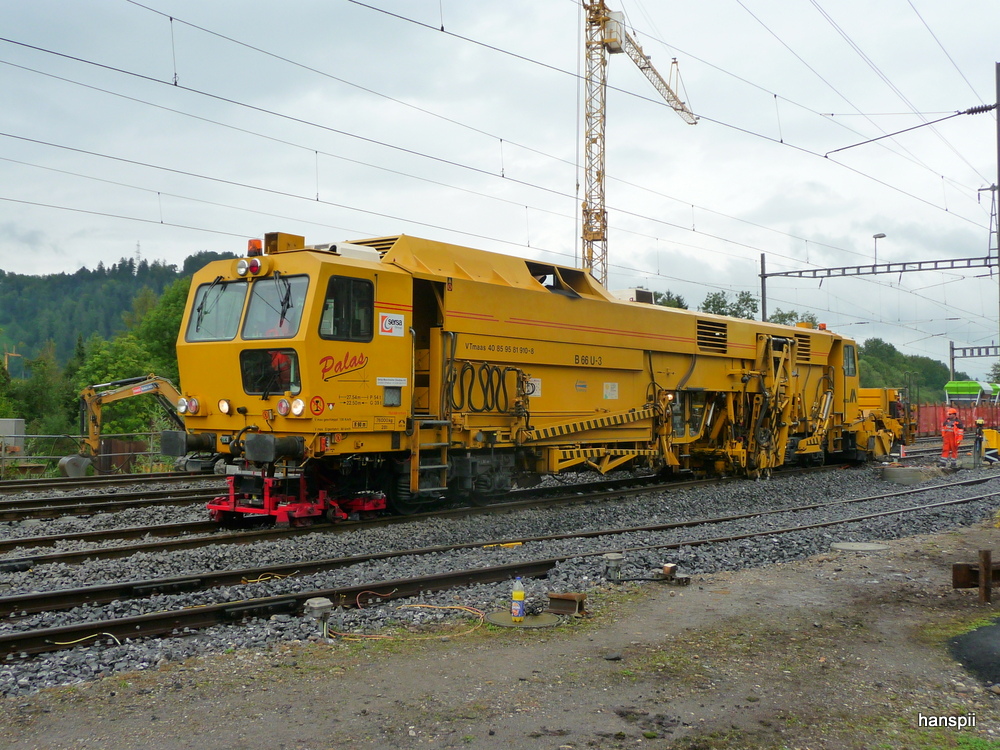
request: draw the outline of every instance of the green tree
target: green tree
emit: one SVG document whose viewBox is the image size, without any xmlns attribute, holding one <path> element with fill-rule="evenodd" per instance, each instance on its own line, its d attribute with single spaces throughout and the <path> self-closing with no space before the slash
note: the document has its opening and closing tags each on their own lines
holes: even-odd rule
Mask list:
<svg viewBox="0 0 1000 750">
<path fill-rule="evenodd" d="M 181 272 L 183 276 L 190 276 L 212 261 L 223 259 L 234 259 L 240 257 L 234 253 L 220 253 L 212 251 L 201 251 L 186 258 L 183 264 Z"/>
<path fill-rule="evenodd" d="M 794 325 L 799 322 L 807 322 L 815 326 L 819 325 L 816 316 L 812 313 L 802 313 L 794 310 L 784 311 L 777 307 L 773 313 L 768 316 L 768 322 L 783 325 Z"/>
<path fill-rule="evenodd" d="M 176 344 L 190 286 L 190 277 L 185 277 L 177 280 L 166 289 L 154 307 L 147 312 L 139 323 L 136 331 L 136 335 L 150 355 L 150 364 L 153 372 L 166 378 L 179 387 L 179 377 L 176 350 Z"/>
<path fill-rule="evenodd" d="M 944 401 L 944 385 L 950 379 L 948 367 L 943 363 L 927 357 L 902 354 L 891 344 L 877 338 L 867 339 L 858 348 L 861 385 L 865 387 L 904 387 L 912 385 L 915 392 L 911 394 L 911 399 L 927 403 Z M 956 379 L 968 379 L 968 375 L 962 372 L 955 373 Z"/>
<path fill-rule="evenodd" d="M 122 316 L 126 331 L 131 331 L 138 327 L 143 318 L 157 305 L 157 295 L 152 289 L 147 286 L 143 286 L 133 298 L 131 308 L 122 314 Z"/>
<path fill-rule="evenodd" d="M 54 343 L 49 341 L 38 356 L 26 363 L 30 373 L 29 378 L 11 382 L 11 393 L 15 414 L 26 421 L 26 433 L 50 435 L 76 432 L 72 416 L 75 412 L 72 408 L 75 398 L 73 387 L 66 381 L 56 360 Z"/>
<path fill-rule="evenodd" d="M 685 309 L 689 308 L 683 296 L 674 294 L 669 290 L 665 292 L 653 291 L 654 304 L 667 307 Z"/>
<path fill-rule="evenodd" d="M 730 301 L 727 293 L 719 291 L 708 294 L 699 309 L 703 312 L 754 320 L 759 310 L 759 301 L 752 293 L 745 291 L 739 293 L 734 300 Z"/>
<path fill-rule="evenodd" d="M 4 419 L 15 418 L 14 405 L 11 394 L 11 378 L 4 363 L 0 361 L 0 419 Z"/>
<path fill-rule="evenodd" d="M 87 342 L 85 361 L 77 373 L 76 388 L 77 393 L 87 386 L 111 382 L 127 378 L 145 376 L 151 373 L 150 354 L 133 334 L 123 334 L 109 342 L 95 335 Z M 147 397 L 136 397 L 115 402 L 102 406 L 102 434 L 122 434 L 141 433 L 150 431 L 161 410 L 155 399 Z"/>
<path fill-rule="evenodd" d="M 86 357 L 86 351 L 84 341 L 82 334 L 78 334 L 75 348 L 72 357 L 68 360 L 64 369 L 64 377 L 68 383 L 76 383 L 77 379 L 77 373 L 83 365 Z"/>
</svg>

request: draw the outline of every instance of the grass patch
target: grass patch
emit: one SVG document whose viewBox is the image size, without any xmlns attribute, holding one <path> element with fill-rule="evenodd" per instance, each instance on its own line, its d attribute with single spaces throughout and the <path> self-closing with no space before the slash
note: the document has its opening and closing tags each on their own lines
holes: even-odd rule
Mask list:
<svg viewBox="0 0 1000 750">
<path fill-rule="evenodd" d="M 960 736 L 955 746 L 964 750 L 1000 750 L 1000 741 L 994 740 L 987 740 L 980 738 L 968 737 Z"/>
<path fill-rule="evenodd" d="M 963 613 L 943 613 L 941 617 L 935 621 L 926 623 L 918 629 L 916 635 L 919 640 L 930 645 L 942 645 L 951 639 L 995 623 L 998 618 L 996 614 L 985 615 L 973 612 Z"/>
</svg>

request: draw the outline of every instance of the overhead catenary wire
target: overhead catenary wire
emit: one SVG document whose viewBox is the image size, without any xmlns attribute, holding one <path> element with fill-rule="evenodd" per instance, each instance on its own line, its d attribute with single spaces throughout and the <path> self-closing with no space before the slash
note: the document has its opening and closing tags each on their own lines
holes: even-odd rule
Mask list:
<svg viewBox="0 0 1000 750">
<path fill-rule="evenodd" d="M 856 53 L 895 94 L 910 108 L 912 112 L 930 125 L 916 107 L 890 79 L 832 17 L 820 4 L 818 0 L 810 0 L 811 3 Z M 985 182 L 989 182 L 958 150 L 955 146 L 934 127 L 930 128 L 940 140 L 973 171 L 978 174 Z"/>
<path fill-rule="evenodd" d="M 492 193 L 488 193 L 379 165 L 301 144 L 242 126 L 236 125 L 106 89 L 1 59 L 1 64 L 144 105 L 291 147 L 373 169 L 452 189 L 493 200 L 519 206 L 524 203 Z M 818 247 L 825 247 L 849 254 L 861 255 L 850 249 L 811 240 L 700 205 L 690 205 L 699 210 L 791 238 L 811 242 Z M 611 209 L 617 214 L 627 215 L 683 230 L 701 234 L 694 226 L 688 227 L 611 205 Z M 641 190 L 685 205 L 689 205 L 684 199 L 642 186 L 625 179 L 609 176 L 609 180 Z M 720 236 L 706 235 L 729 244 L 740 246 L 759 252 L 761 248 Z M 525 186 L 537 188 L 564 197 L 572 197 L 565 193 L 560 193 L 526 181 L 517 181 Z M 566 218 L 571 216 L 535 205 L 534 210 Z M 632 230 L 615 229 L 639 236 L 652 237 Z M 796 258 L 775 253 L 776 257 L 788 257 L 791 261 Z M 573 212 L 572 218 L 578 219 L 577 212 Z M 578 195 L 574 195 L 574 202 L 578 202 Z M 718 250 L 711 251 L 726 255 Z M 49 145 L 61 147 L 58 143 Z"/>
<path fill-rule="evenodd" d="M 576 75 L 568 71 L 551 65 L 501 48 L 475 39 L 452 32 L 447 32 L 449 36 L 523 61 L 536 64 L 546 69 L 555 71 L 565 75 Z M 760 133 L 747 128 L 738 126 L 716 119 L 707 118 L 700 112 L 695 112 L 699 119 L 705 118 L 718 125 L 752 136 L 756 137 L 782 145 L 791 145 L 780 139 L 776 139 L 766 134 Z M 434 29 L 429 25 L 406 16 L 373 6 L 360 0 L 348 0 L 350 3 L 427 29 Z M 613 86 L 609 84 L 608 89 L 622 93 L 634 98 L 648 102 L 660 107 L 670 107 L 663 100 L 650 97 Z M 872 177 L 861 171 L 854 169 L 855 173 L 863 177 L 867 177 L 881 184 L 915 198 L 917 197 L 899 188 Z M 822 153 L 801 147 L 796 147 L 799 151 L 819 157 L 824 157 Z M 818 72 L 812 71 L 843 98 L 846 103 L 851 104 L 849 100 L 824 79 Z M 802 58 L 792 51 L 788 45 L 775 35 L 776 39 L 792 52 L 803 64 L 812 69 Z M 919 165 L 936 175 L 940 174 L 910 155 Z M 736 1 L 744 7 L 741 0 Z M 747 10 L 755 19 L 760 20 Z M 838 162 L 834 162 L 841 166 L 846 166 Z M 804 109 L 819 114 L 808 108 Z M 969 193 L 974 192 L 970 186 Z M 923 201 L 933 206 L 931 202 Z"/>
<path fill-rule="evenodd" d="M 493 172 L 392 144 L 332 127 L 310 122 L 303 119 L 197 89 L 184 86 L 176 86 L 186 91 L 273 116 L 286 119 L 395 150 L 486 175 L 493 175 Z M 136 77 L 150 82 L 170 85 L 166 81 L 134 72 L 58 52 L 44 48 L 0 37 L 0 41 L 25 47 L 119 73 Z M 822 154 L 778 140 L 772 137 L 750 131 L 701 115 L 702 119 L 774 142 L 817 157 L 824 157 Z M 846 169 L 935 208 L 941 207 L 916 195 L 866 174 L 858 169 L 834 160 L 833 162 Z M 566 193 L 504 176 L 509 180 L 557 195 L 568 197 Z M 952 211 L 951 215 L 971 223 L 975 222 Z"/>
<path fill-rule="evenodd" d="M 193 27 L 210 34 L 217 36 L 233 43 L 241 45 L 253 50 L 304 68 L 352 86 L 356 85 L 338 77 L 329 75 L 329 74 L 312 67 L 303 65 L 294 61 L 289 58 L 275 54 L 225 35 L 207 29 L 197 25 L 184 22 Z M 493 45 L 489 45 L 474 39 L 464 36 L 448 32 L 449 36 L 486 47 L 488 49 L 505 54 L 511 55 L 519 59 L 534 63 L 549 69 L 554 70 L 566 75 L 573 75 L 572 73 L 561 69 L 521 55 L 507 51 Z M 875 178 L 861 171 L 854 168 L 848 168 L 860 176 L 875 180 L 876 182 L 892 189 L 898 190 L 904 194 L 921 201 L 926 204 L 947 212 L 954 216 L 959 216 L 953 212 L 949 212 L 946 206 L 943 208 L 929 201 L 924 200 L 913 194 Z M 363 3 L 358 0 L 348 0 L 352 3 L 426 28 L 433 28 L 428 25 L 402 15 L 394 13 Z M 774 139 L 768 136 L 746 129 L 730 125 L 721 121 L 716 120 L 709 118 L 705 118 L 719 125 L 726 127 L 731 127 L 739 131 L 765 139 L 783 145 L 791 145 L 784 142 L 783 139 Z M 247 106 L 280 117 L 287 117 L 293 120 L 302 121 L 293 117 L 261 108 L 256 107 L 222 97 L 216 97 L 226 101 L 243 106 Z M 72 56 L 65 56 L 79 61 L 132 75 L 132 72 L 126 71 L 79 58 L 75 58 Z M 499 138 L 496 135 L 487 133 L 486 131 L 459 123 L 451 118 L 441 118 L 450 122 L 461 125 L 493 138 Z M 132 4 L 158 14 L 166 18 L 174 19 L 173 17 L 150 8 L 132 0 L 128 0 Z M 659 106 L 667 106 L 660 100 L 656 100 L 629 92 L 624 92 L 634 96 L 655 103 Z M 390 99 L 394 101 L 399 101 L 391 97 L 388 97 L 365 87 L 357 87 L 370 93 Z M 358 136 L 355 134 L 345 133 L 337 129 L 327 128 L 335 132 L 352 137 L 356 137 L 366 140 L 363 136 Z M 799 148 L 799 150 L 817 157 L 826 155 L 807 149 Z M 24 45 L 26 46 L 53 54 L 62 55 L 59 53 L 30 45 Z M 206 92 L 194 89 L 186 89 L 196 93 L 208 96 L 218 96 Z M 151 81 L 162 83 L 162 81 L 153 77 L 134 74 Z M 415 108 L 439 118 L 440 116 L 422 108 Z M 381 143 L 376 141 L 377 144 L 392 148 L 398 148 L 390 144 Z M 7 39 L 0 39 L 0 40 L 16 44 L 20 43 Z M 428 158 L 438 158 L 425 154 L 420 154 Z M 839 162 L 833 162 L 843 167 L 847 168 L 845 165 Z M 479 170 L 473 167 L 466 167 L 474 170 L 488 172 L 484 170 Z M 401 150 L 412 153 L 414 152 L 408 149 Z M 317 124 L 316 127 L 326 127 Z M 443 160 L 447 163 L 452 163 L 447 160 Z M 537 153 L 543 153 L 539 151 L 534 151 Z"/>
<path fill-rule="evenodd" d="M 517 200 L 519 201 L 513 201 L 519 206 L 524 208 L 520 209 L 527 211 L 528 207 L 526 203 L 522 200 Z M 644 220 L 648 220 L 652 217 L 644 216 L 642 211 L 638 211 L 633 214 L 634 216 L 643 218 Z M 730 242 L 729 238 L 720 236 L 721 235 L 717 234 L 713 236 L 713 239 L 718 239 L 725 242 Z M 745 221 L 735 217 L 728 216 L 724 213 L 720 212 L 715 212 L 715 213 L 737 221 Z M 753 247 L 753 243 L 735 243 L 734 246 Z M 616 231 L 627 231 L 631 232 L 640 236 L 648 236 L 641 233 L 642 232 L 636 233 L 631 229 L 627 230 L 623 229 L 616 229 Z M 767 227 L 762 227 L 770 231 L 774 231 L 780 234 L 786 234 L 788 233 L 783 233 L 779 230 L 772 230 Z M 812 240 L 813 244 L 819 246 L 823 246 L 824 243 Z M 699 207 L 699 210 L 708 211 L 712 211 L 712 209 L 708 209 L 703 207 Z M 853 251 L 843 248 L 839 248 L 845 252 L 853 252 Z M 759 224 L 754 224 L 754 222 L 746 222 L 752 225 L 759 226 L 763 226 Z M 690 231 L 690 227 L 678 227 L 687 230 L 685 231 Z M 506 176 L 510 177 L 510 170 L 506 170 Z M 535 210 L 540 207 L 532 206 L 531 205 L 531 209 Z M 490 239 L 495 241 L 500 238 L 492 237 Z M 709 250 L 709 252 L 717 252 L 714 248 Z M 790 260 L 794 259 L 794 255 L 789 257 Z M 447 231 L 451 231 L 450 227 L 446 227 Z M 731 257 L 742 257 L 738 255 L 735 255 Z M 827 245 L 831 247 L 837 247 L 834 245 Z M 672 242 L 672 240 L 664 240 L 668 242 Z M 520 243 L 509 243 L 512 244 L 522 244 Z M 181 61 L 183 64 L 183 56 Z M 416 177 L 417 179 L 421 179 L 420 177 Z M 686 203 L 690 203 L 688 200 Z M 713 235 L 705 235 L 707 236 L 711 236 Z M 538 209 L 541 210 L 546 210 L 544 209 Z M 669 222 L 667 225 L 670 226 Z"/>
</svg>

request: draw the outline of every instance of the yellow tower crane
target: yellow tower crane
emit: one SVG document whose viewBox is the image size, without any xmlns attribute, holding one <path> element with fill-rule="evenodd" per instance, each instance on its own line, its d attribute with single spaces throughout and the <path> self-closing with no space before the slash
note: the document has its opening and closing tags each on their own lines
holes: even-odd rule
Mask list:
<svg viewBox="0 0 1000 750">
<path fill-rule="evenodd" d="M 697 124 L 697 118 L 684 102 L 680 100 L 671 86 L 659 73 L 637 43 L 625 29 L 623 13 L 610 11 L 603 0 L 583 1 L 586 14 L 586 44 L 585 165 L 585 199 L 583 205 L 583 264 L 602 285 L 607 286 L 608 275 L 607 252 L 607 218 L 605 202 L 605 109 L 607 81 L 607 54 L 625 52 L 649 80 L 669 105 L 689 124 Z M 672 64 L 672 70 L 676 71 L 676 58 Z"/>
</svg>

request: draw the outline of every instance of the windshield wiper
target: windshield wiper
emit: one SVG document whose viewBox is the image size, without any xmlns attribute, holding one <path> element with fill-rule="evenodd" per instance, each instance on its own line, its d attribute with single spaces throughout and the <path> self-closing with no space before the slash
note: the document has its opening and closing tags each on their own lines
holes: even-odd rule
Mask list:
<svg viewBox="0 0 1000 750">
<path fill-rule="evenodd" d="M 291 300 L 291 286 L 289 281 L 285 278 L 281 276 L 279 271 L 275 271 L 274 276 L 276 284 L 280 281 L 284 283 L 284 291 L 281 297 L 280 304 L 280 315 L 278 324 L 279 328 L 285 321 L 288 310 L 293 306 Z"/>
<path fill-rule="evenodd" d="M 195 332 L 199 332 L 205 316 L 205 314 L 210 311 L 206 309 L 206 305 L 209 295 L 214 288 L 222 281 L 223 277 L 219 274 L 214 280 L 208 288 L 205 293 L 200 304 L 196 308 L 197 315 Z"/>
</svg>

